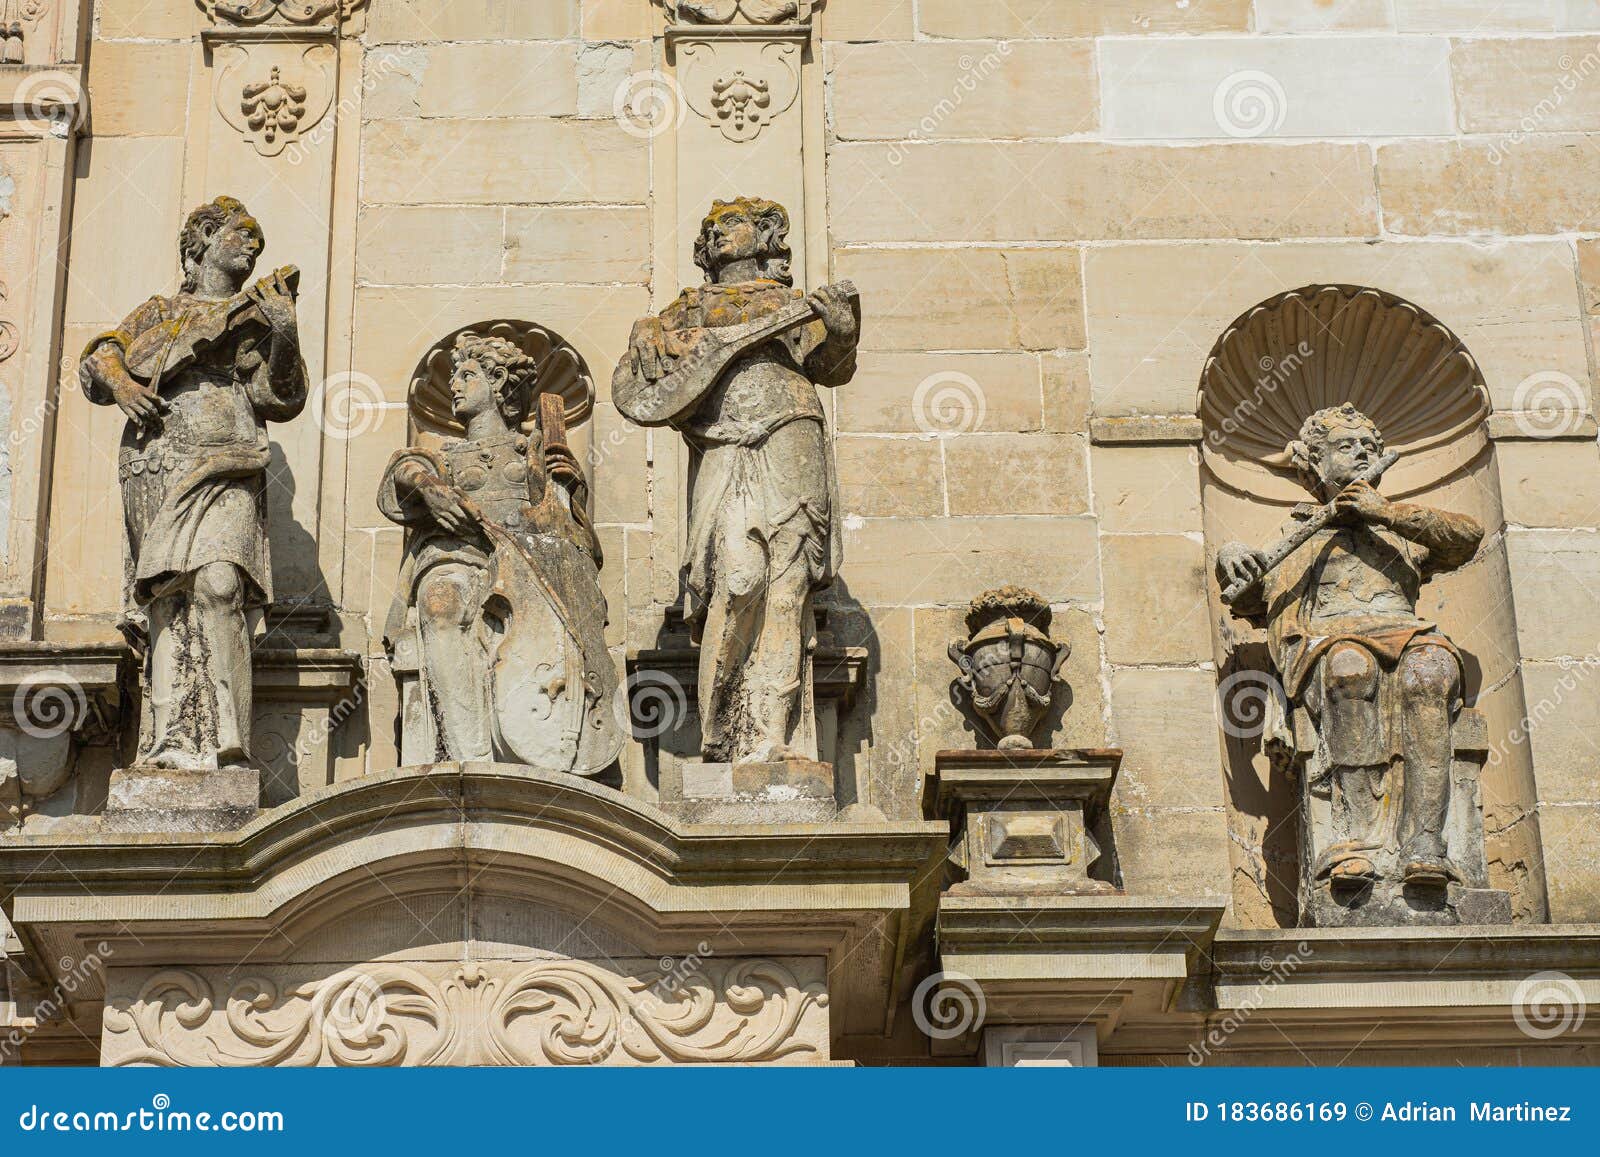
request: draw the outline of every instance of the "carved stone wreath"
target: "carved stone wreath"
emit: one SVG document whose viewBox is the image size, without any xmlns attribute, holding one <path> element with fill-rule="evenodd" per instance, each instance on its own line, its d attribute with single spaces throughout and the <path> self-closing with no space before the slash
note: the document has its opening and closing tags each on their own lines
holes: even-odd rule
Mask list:
<svg viewBox="0 0 1600 1157">
<path fill-rule="evenodd" d="M 466 963 L 433 977 L 423 967 L 397 963 L 363 964 L 283 991 L 267 976 L 246 978 L 231 989 L 221 1010 L 209 980 L 191 970 L 169 969 L 151 975 L 132 1002 L 114 999 L 105 1011 L 105 1052 L 108 1064 L 223 1067 L 466 1066 L 759 1062 L 819 1052 L 818 1041 L 826 1042 L 826 994 L 820 981 L 804 984 L 777 961 L 754 959 L 695 966 L 654 980 L 626 976 L 588 960 Z"/>
</svg>

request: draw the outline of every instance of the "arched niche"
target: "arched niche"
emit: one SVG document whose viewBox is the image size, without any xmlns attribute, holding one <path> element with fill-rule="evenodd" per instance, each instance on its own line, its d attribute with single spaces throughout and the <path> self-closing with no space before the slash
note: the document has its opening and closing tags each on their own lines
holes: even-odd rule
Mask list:
<svg viewBox="0 0 1600 1157">
<path fill-rule="evenodd" d="M 1349 401 L 1376 421 L 1388 447 L 1403 455 L 1379 484 L 1383 495 L 1471 515 L 1487 529 L 1483 546 L 1470 564 L 1424 585 L 1417 612 L 1436 622 L 1461 647 L 1467 666 L 1466 702 L 1486 714 L 1490 737 L 1514 735 L 1526 714 L 1494 449 L 1486 431 L 1491 402 L 1478 365 L 1459 337 L 1429 311 L 1381 290 L 1351 285 L 1311 285 L 1277 295 L 1245 311 L 1220 335 L 1204 363 L 1199 390 L 1201 484 L 1208 565 L 1228 540 L 1263 546 L 1277 538 L 1292 506 L 1308 500 L 1285 451 L 1308 414 Z M 1251 689 L 1266 686 L 1241 673 L 1270 670 L 1262 629 L 1230 614 L 1209 564 L 1211 622 L 1220 696 L 1221 737 L 1233 861 L 1234 919 L 1242 926 L 1294 926 L 1298 916 L 1296 895 L 1299 788 L 1269 762 L 1253 726 Z M 1509 889 L 1518 919 L 1543 919 L 1547 901 L 1539 857 L 1532 756 L 1525 743 L 1499 743 L 1483 773 L 1482 792 L 1491 887 Z"/>
<path fill-rule="evenodd" d="M 461 334 L 471 333 L 505 339 L 538 362 L 536 395 L 550 394 L 562 399 L 570 446 L 581 462 L 590 463 L 590 420 L 596 395 L 592 374 L 580 353 L 559 334 L 533 322 L 513 319 L 492 319 L 460 327 L 437 340 L 421 357 L 409 383 L 407 398 L 412 429 L 423 443 L 462 436 L 463 428 L 452 414 L 449 384 L 452 371 L 451 352 Z M 530 431 L 538 420 L 537 395 L 522 429 Z"/>
</svg>

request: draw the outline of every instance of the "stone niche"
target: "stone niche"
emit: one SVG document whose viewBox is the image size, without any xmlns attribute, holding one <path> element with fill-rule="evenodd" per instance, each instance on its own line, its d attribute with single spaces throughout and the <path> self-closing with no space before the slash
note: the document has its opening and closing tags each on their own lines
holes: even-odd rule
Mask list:
<svg viewBox="0 0 1600 1157">
<path fill-rule="evenodd" d="M 1257 546 L 1271 543 L 1307 495 L 1285 450 L 1311 412 L 1349 402 L 1377 423 L 1387 450 L 1401 453 L 1377 485 L 1384 498 L 1468 515 L 1485 529 L 1481 545 L 1470 563 L 1424 581 L 1415 611 L 1457 644 L 1465 668 L 1464 707 L 1453 730 L 1452 805 L 1446 833 L 1449 855 L 1464 865 L 1445 908 L 1397 897 L 1392 912 L 1318 909 L 1301 882 L 1307 822 L 1319 823 L 1318 799 L 1304 808 L 1297 768 L 1312 756 L 1317 740 L 1298 711 L 1275 764 L 1265 734 L 1281 701 L 1262 618 L 1247 621 L 1231 613 L 1213 573 L 1210 595 L 1237 918 L 1244 927 L 1291 927 L 1335 923 L 1503 923 L 1506 892 L 1514 920 L 1540 922 L 1548 918 L 1529 745 L 1490 741 L 1513 733 L 1526 710 L 1520 671 L 1488 392 L 1478 365 L 1457 336 L 1425 310 L 1379 289 L 1317 284 L 1279 294 L 1241 314 L 1218 340 L 1205 365 L 1199 396 L 1201 480 L 1208 565 L 1230 539 Z M 1483 824 L 1463 822 L 1474 808 L 1481 808 Z"/>
</svg>

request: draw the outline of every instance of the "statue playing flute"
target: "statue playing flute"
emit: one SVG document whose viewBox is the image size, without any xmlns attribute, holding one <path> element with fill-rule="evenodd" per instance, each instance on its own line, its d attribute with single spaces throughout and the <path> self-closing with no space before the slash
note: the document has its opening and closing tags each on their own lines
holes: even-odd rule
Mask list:
<svg viewBox="0 0 1600 1157">
<path fill-rule="evenodd" d="M 1218 577 L 1230 590 L 1234 615 L 1266 618 L 1268 647 L 1285 699 L 1271 708 L 1266 741 L 1269 751 L 1294 751 L 1294 717 L 1302 713 L 1316 737 L 1305 775 L 1305 813 L 1328 816 L 1327 824 L 1307 824 L 1303 887 L 1356 890 L 1384 881 L 1411 889 L 1440 890 L 1464 877 L 1447 853 L 1446 830 L 1452 796 L 1452 725 L 1463 704 L 1464 668 L 1458 648 L 1433 624 L 1416 614 L 1420 586 L 1432 575 L 1461 567 L 1473 557 L 1485 532 L 1472 517 L 1384 499 L 1373 484 L 1385 463 L 1382 435 L 1370 419 L 1348 403 L 1311 414 L 1288 449 L 1303 483 L 1319 503 L 1297 506 L 1283 532 L 1293 549 L 1263 552 L 1232 541 L 1217 554 Z M 1309 522 L 1317 524 L 1312 534 L 1295 533 Z"/>
<path fill-rule="evenodd" d="M 295 300 L 299 272 L 289 266 L 250 284 L 264 238 L 261 227 L 237 199 L 220 197 L 189 214 L 179 239 L 183 278 L 179 294 L 151 297 L 114 330 L 92 339 L 80 360 L 80 380 L 91 403 L 118 406 L 127 417 L 118 459 L 126 531 L 124 632 L 145 649 L 143 686 L 147 702 L 139 743 L 139 764 L 188 770 L 248 766 L 252 708 L 250 617 L 272 599 L 266 520 L 267 422 L 287 422 L 301 413 L 307 399 L 307 377 L 299 346 Z"/>
</svg>

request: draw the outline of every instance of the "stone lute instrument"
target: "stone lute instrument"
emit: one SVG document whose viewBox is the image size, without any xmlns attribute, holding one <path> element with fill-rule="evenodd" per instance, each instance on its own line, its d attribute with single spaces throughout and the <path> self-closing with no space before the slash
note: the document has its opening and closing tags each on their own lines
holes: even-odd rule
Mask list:
<svg viewBox="0 0 1600 1157">
<path fill-rule="evenodd" d="M 271 291 L 297 297 L 300 269 L 290 264 L 254 283 L 225 301 L 207 302 L 193 307 L 166 324 L 154 327 L 130 343 L 124 358 L 129 374 L 154 385 L 165 372 L 179 367 L 219 341 L 240 322 L 251 320 L 250 313 L 264 330 L 269 325 L 257 307 L 262 294 Z"/>
<path fill-rule="evenodd" d="M 1335 513 L 1334 503 L 1330 502 L 1323 505 L 1294 530 L 1264 551 L 1267 562 L 1260 576 L 1252 580 L 1232 583 L 1221 593 L 1223 602 L 1230 605 L 1252 588 L 1296 550 L 1330 523 Z M 1381 456 L 1373 465 L 1359 475 L 1355 481 L 1375 485 L 1382 476 L 1400 457 L 1398 451 L 1390 451 Z"/>
<path fill-rule="evenodd" d="M 732 363 L 761 344 L 818 319 L 818 313 L 809 298 L 802 298 L 769 316 L 733 326 L 706 328 L 688 351 L 678 357 L 673 370 L 655 381 L 641 385 L 624 381 L 621 366 L 613 390 L 615 402 L 624 415 L 641 424 L 664 424 L 687 411 L 715 384 Z M 858 294 L 853 282 L 847 280 L 836 283 L 859 315 Z"/>
</svg>

